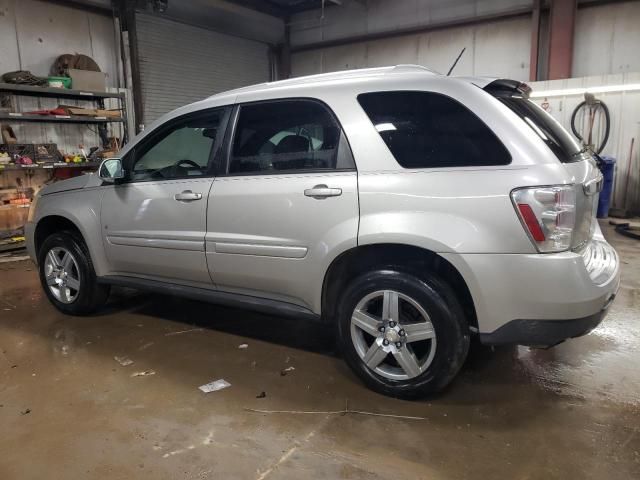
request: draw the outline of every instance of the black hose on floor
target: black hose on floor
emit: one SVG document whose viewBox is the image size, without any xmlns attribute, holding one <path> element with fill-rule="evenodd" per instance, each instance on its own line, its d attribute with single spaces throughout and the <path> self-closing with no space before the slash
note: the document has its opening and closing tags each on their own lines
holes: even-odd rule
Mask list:
<svg viewBox="0 0 640 480">
<path fill-rule="evenodd" d="M 630 227 L 629 223 L 624 223 L 616 225 L 615 230 L 618 233 L 624 236 L 638 240 L 640 240 L 640 234 L 634 232 L 634 231 L 630 229 Z"/>
</svg>

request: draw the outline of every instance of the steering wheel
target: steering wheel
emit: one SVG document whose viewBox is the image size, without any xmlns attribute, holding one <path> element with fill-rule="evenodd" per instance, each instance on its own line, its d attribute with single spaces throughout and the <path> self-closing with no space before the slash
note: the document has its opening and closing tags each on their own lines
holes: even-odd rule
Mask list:
<svg viewBox="0 0 640 480">
<path fill-rule="evenodd" d="M 203 174 L 203 167 L 199 165 L 195 162 L 191 160 L 187 159 L 182 159 L 173 164 L 154 171 L 149 174 L 150 179 L 159 180 L 174 178 L 180 176 L 178 170 L 178 169 L 183 167 L 185 165 L 196 168 L 200 174 Z"/>
<path fill-rule="evenodd" d="M 191 160 L 187 159 L 183 159 L 178 161 L 171 167 L 173 175 L 174 176 L 178 176 L 178 169 L 179 169 L 185 166 L 188 166 L 196 168 L 200 173 L 201 174 L 203 173 L 202 166 L 199 165 L 195 162 Z"/>
<path fill-rule="evenodd" d="M 182 159 L 175 163 L 174 166 L 176 168 L 181 167 L 183 163 L 184 164 L 197 168 L 198 170 L 202 170 L 202 167 L 195 162 L 191 160 L 187 159 Z"/>
</svg>

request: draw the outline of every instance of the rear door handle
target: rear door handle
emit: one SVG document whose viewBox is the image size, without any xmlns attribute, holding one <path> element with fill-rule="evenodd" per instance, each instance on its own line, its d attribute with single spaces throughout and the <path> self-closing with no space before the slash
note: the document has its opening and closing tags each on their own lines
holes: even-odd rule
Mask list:
<svg viewBox="0 0 640 480">
<path fill-rule="evenodd" d="M 310 197 L 318 199 L 329 197 L 340 196 L 342 193 L 342 189 L 338 188 L 329 188 L 326 184 L 321 184 L 313 187 L 313 188 L 304 190 L 304 195 Z"/>
<path fill-rule="evenodd" d="M 194 201 L 203 199 L 202 198 L 202 194 L 200 193 L 195 193 L 190 190 L 185 190 L 184 192 L 178 193 L 174 195 L 174 199 L 177 201 L 186 202 Z"/>
</svg>

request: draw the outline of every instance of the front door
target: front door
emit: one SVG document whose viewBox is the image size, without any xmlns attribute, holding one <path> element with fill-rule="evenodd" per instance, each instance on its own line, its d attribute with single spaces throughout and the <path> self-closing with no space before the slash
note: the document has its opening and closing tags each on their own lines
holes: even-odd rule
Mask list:
<svg viewBox="0 0 640 480">
<path fill-rule="evenodd" d="M 101 218 L 104 245 L 113 275 L 131 275 L 181 283 L 210 285 L 211 281 L 206 265 L 204 246 L 207 200 L 213 180 L 212 164 L 220 148 L 228 114 L 227 109 L 216 109 L 180 117 L 160 127 L 136 145 L 124 161 L 128 175 L 124 183 L 106 188 L 102 201 Z"/>
<path fill-rule="evenodd" d="M 294 303 L 317 311 L 317 293 L 321 287 L 327 259 L 334 250 L 345 250 L 356 245 L 359 215 L 358 206 L 357 174 L 349 146 L 339 125 L 331 111 L 321 102 L 305 99 L 251 103 L 237 107 L 234 136 L 231 140 L 227 170 L 215 179 L 209 202 L 206 248 L 209 268 L 213 279 L 219 289 Z"/>
</svg>

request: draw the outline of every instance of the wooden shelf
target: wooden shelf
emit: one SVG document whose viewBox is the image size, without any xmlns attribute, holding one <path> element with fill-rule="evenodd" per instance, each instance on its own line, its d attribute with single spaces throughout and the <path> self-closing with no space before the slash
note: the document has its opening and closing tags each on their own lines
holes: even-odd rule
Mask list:
<svg viewBox="0 0 640 480">
<path fill-rule="evenodd" d="M 123 118 L 119 117 L 96 117 L 77 115 L 44 115 L 21 113 L 15 112 L 17 113 L 0 113 L 0 120 L 7 120 L 23 122 L 57 123 L 80 123 L 89 124 L 114 123 L 123 122 Z"/>
<path fill-rule="evenodd" d="M 47 97 L 83 99 L 89 100 L 94 99 L 115 98 L 124 99 L 124 93 L 114 93 L 95 91 L 76 90 L 60 88 L 44 87 L 4 83 L 0 83 L 0 93 L 5 92 L 17 95 Z"/>
</svg>

